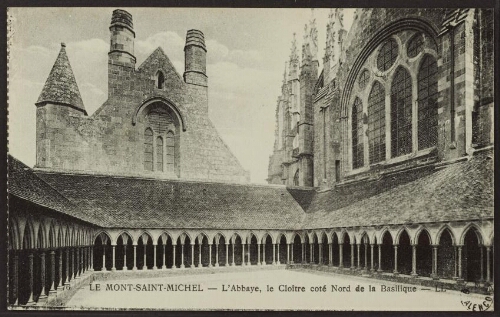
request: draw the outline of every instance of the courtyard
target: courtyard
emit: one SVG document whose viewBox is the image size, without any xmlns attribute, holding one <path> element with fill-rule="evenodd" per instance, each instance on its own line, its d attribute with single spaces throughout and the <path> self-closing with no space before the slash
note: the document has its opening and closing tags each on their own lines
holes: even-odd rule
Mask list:
<svg viewBox="0 0 500 317">
<path fill-rule="evenodd" d="M 494 310 L 488 296 L 476 294 L 465 294 L 458 291 L 434 289 L 413 285 L 335 274 L 327 274 L 285 270 L 260 270 L 224 272 L 203 269 L 195 274 L 183 274 L 181 270 L 173 274 L 164 274 L 160 271 L 157 277 L 141 277 L 140 271 L 124 279 L 119 274 L 111 272 L 87 285 L 81 287 L 66 305 L 68 309 L 129 309 L 202 310 L 253 310 L 257 309 L 268 310 L 458 310 Z"/>
</svg>

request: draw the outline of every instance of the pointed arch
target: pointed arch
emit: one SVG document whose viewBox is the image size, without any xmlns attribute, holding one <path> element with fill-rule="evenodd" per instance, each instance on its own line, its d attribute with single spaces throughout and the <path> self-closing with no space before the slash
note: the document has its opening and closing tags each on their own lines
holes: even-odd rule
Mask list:
<svg viewBox="0 0 500 317">
<path fill-rule="evenodd" d="M 133 236 L 126 230 L 122 230 L 116 237 L 115 245 L 116 244 L 118 244 L 118 240 L 121 236 L 123 243 L 123 244 L 127 244 L 129 240 L 132 242 L 133 245 L 134 241 Z"/>
<path fill-rule="evenodd" d="M 155 80 L 156 88 L 159 89 L 163 89 L 164 87 L 165 77 L 162 71 L 160 70 L 158 70 L 155 77 L 156 77 Z"/>
<path fill-rule="evenodd" d="M 481 229 L 477 224 L 473 223 L 469 223 L 463 230 L 459 240 L 461 245 L 465 244 L 464 243 L 465 237 L 469 230 L 474 230 L 474 234 L 475 233 L 478 240 L 478 243 L 482 245 L 484 242 L 483 234 Z"/>
<path fill-rule="evenodd" d="M 99 238 L 100 238 L 103 244 L 107 244 L 108 241 L 112 241 L 111 237 L 108 232 L 107 232 L 103 230 L 101 231 L 99 231 L 96 235 L 95 233 L 94 240 L 94 244 L 98 237 Z"/>
<path fill-rule="evenodd" d="M 437 145 L 438 125 L 438 106 L 437 101 L 439 96 L 438 91 L 437 77 L 438 71 L 437 62 L 435 58 L 429 54 L 426 54 L 422 59 L 418 72 L 417 80 L 418 92 L 418 148 L 419 150 L 428 148 Z"/>
<path fill-rule="evenodd" d="M 435 242 L 436 244 L 440 244 L 441 237 L 444 231 L 447 230 L 452 240 L 453 245 L 456 245 L 457 243 L 456 238 L 454 233 L 448 224 L 444 224 L 439 230 L 436 236 L 436 240 Z"/>
<path fill-rule="evenodd" d="M 378 81 L 374 81 L 368 99 L 368 126 L 369 160 L 370 164 L 377 163 L 386 160 L 385 122 L 385 90 L 382 84 Z"/>
<path fill-rule="evenodd" d="M 21 248 L 20 244 L 20 240 L 19 225 L 17 219 L 14 217 L 10 216 L 9 219 L 9 228 L 10 246 L 8 246 L 12 249 L 17 250 Z"/>
<path fill-rule="evenodd" d="M 394 244 L 399 244 L 401 236 L 404 233 L 402 232 L 406 232 L 406 233 L 410 239 L 410 244 L 411 242 L 411 236 L 409 230 L 405 227 L 407 226 L 404 226 L 400 228 L 396 234 L 394 241 L 393 239 Z"/>
<path fill-rule="evenodd" d="M 407 154 L 412 152 L 412 105 L 413 101 L 412 92 L 412 79 L 409 71 L 404 67 L 400 65 L 395 71 L 391 86 L 390 110 L 391 116 L 390 124 L 391 138 L 391 157 L 396 157 Z"/>
<path fill-rule="evenodd" d="M 363 125 L 364 127 L 363 112 L 363 105 L 361 99 L 358 97 L 356 97 L 352 107 L 351 116 L 351 135 L 352 143 L 352 159 L 353 169 L 361 168 L 364 164 L 364 132 Z"/>
<path fill-rule="evenodd" d="M 50 225 L 49 231 L 48 246 L 51 248 L 59 247 L 58 242 L 56 229 L 55 222 L 56 221 L 52 221 Z"/>
</svg>

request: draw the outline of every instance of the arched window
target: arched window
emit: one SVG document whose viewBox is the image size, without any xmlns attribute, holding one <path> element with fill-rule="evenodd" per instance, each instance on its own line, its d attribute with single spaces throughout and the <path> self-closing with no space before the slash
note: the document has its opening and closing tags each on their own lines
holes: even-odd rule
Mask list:
<svg viewBox="0 0 500 317">
<path fill-rule="evenodd" d="M 171 130 L 167 133 L 166 142 L 166 164 L 167 162 L 166 168 L 167 166 L 166 171 L 169 172 L 174 172 L 175 160 L 175 143 L 174 134 Z"/>
<path fill-rule="evenodd" d="M 410 75 L 408 71 L 400 66 L 397 70 L 392 83 L 391 90 L 391 156 L 395 157 L 410 153 L 412 150 L 412 84 Z"/>
<path fill-rule="evenodd" d="M 144 166 L 145 170 L 152 171 L 153 171 L 153 134 L 152 130 L 149 128 L 145 130 L 144 137 L 144 146 L 145 144 L 144 151 Z"/>
<path fill-rule="evenodd" d="M 362 71 L 359 77 L 358 83 L 360 88 L 363 89 L 365 88 L 368 81 L 370 77 L 370 72 L 366 69 L 363 71 Z"/>
<path fill-rule="evenodd" d="M 353 105 L 352 110 L 352 153 L 353 169 L 354 169 L 364 166 L 364 153 L 363 130 L 363 108 L 361 100 L 358 98 L 356 98 Z"/>
<path fill-rule="evenodd" d="M 437 145 L 437 119 L 438 115 L 437 108 L 437 100 L 438 96 L 437 85 L 437 62 L 432 56 L 428 55 L 424 57 L 418 75 L 418 149 L 424 149 Z"/>
<path fill-rule="evenodd" d="M 378 55 L 377 60 L 377 66 L 379 70 L 384 71 L 388 70 L 394 63 L 395 62 L 398 55 L 398 46 L 397 42 L 393 38 L 389 38 L 382 46 Z"/>
<path fill-rule="evenodd" d="M 368 127 L 369 149 L 369 156 L 370 164 L 376 163 L 385 160 L 386 143 L 385 140 L 385 90 L 379 82 L 375 82 L 371 90 L 368 101 Z"/>
<path fill-rule="evenodd" d="M 424 46 L 424 42 L 423 35 L 419 33 L 415 35 L 408 41 L 407 52 L 408 57 L 412 58 L 415 57 L 423 50 Z"/>
<path fill-rule="evenodd" d="M 156 142 L 156 160 L 157 166 L 156 170 L 161 171 L 163 171 L 163 140 L 161 137 L 157 137 Z"/>
<path fill-rule="evenodd" d="M 294 176 L 293 183 L 294 186 L 299 186 L 299 171 L 298 168 Z"/>
<path fill-rule="evenodd" d="M 164 76 L 163 72 L 159 71 L 158 70 L 156 81 L 156 85 L 158 89 L 163 89 L 165 79 Z"/>
</svg>

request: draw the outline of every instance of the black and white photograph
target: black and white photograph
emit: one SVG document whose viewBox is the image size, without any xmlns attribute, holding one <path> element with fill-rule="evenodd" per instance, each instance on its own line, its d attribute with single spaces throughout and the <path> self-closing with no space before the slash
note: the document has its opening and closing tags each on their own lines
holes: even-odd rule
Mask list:
<svg viewBox="0 0 500 317">
<path fill-rule="evenodd" d="M 11 311 L 400 311 L 494 311 L 494 124 L 495 60 L 494 8 L 379 8 L 333 7 L 311 8 L 150 7 L 8 7 L 7 12 L 7 108 L 8 112 L 7 209 L 7 309 Z"/>
</svg>

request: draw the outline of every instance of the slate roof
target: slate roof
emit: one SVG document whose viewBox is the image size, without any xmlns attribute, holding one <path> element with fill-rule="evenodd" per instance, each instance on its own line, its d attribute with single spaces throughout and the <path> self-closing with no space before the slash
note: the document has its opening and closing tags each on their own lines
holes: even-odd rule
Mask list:
<svg viewBox="0 0 500 317">
<path fill-rule="evenodd" d="M 65 50 L 65 44 L 62 42 L 59 54 L 46 81 L 41 93 L 36 103 L 37 105 L 46 102 L 69 105 L 83 111 L 86 115 L 86 112 L 70 63 Z"/>
<path fill-rule="evenodd" d="M 390 179 L 383 179 L 379 182 L 374 182 L 367 184 L 355 184 L 340 189 L 338 193 L 334 190 L 316 194 L 310 206 L 305 220 L 302 224 L 303 228 L 317 228 L 367 226 L 390 224 L 417 223 L 450 221 L 493 218 L 494 214 L 493 157 L 492 150 L 476 154 L 469 160 L 459 162 L 434 170 L 423 170 L 417 173 L 413 172 L 408 174 L 421 174 L 419 178 L 409 182 L 396 184 L 384 189 L 390 183 Z M 359 192 L 359 186 L 364 186 L 364 191 Z"/>
<path fill-rule="evenodd" d="M 10 155 L 8 157 L 8 185 L 7 189 L 9 194 L 36 204 L 83 220 L 88 221 L 91 219 L 87 215 L 78 213 L 78 207 L 36 175 L 31 168 Z"/>
<path fill-rule="evenodd" d="M 52 173 L 37 171 L 37 175 L 43 179 L 93 218 L 95 224 L 105 227 L 181 228 L 246 229 L 292 229 L 299 228 L 305 214 L 300 206 L 284 187 L 198 182 L 95 175 Z"/>
</svg>

